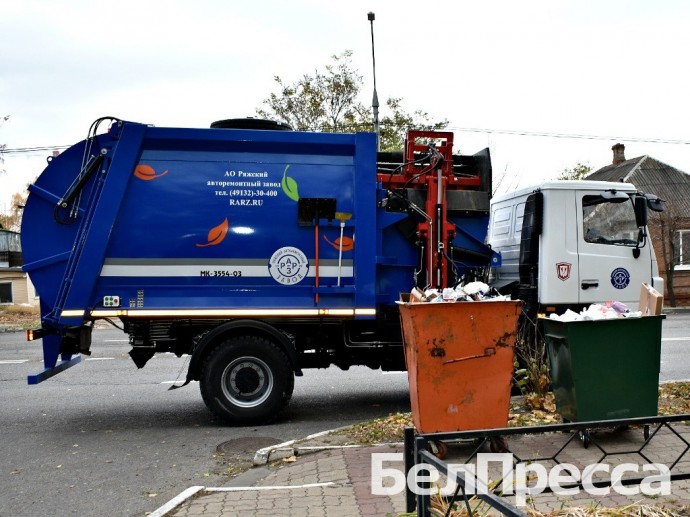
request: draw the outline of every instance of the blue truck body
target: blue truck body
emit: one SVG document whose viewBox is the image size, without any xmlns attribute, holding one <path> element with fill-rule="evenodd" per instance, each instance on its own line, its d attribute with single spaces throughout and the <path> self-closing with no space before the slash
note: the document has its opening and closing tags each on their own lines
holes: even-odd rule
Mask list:
<svg viewBox="0 0 690 517">
<path fill-rule="evenodd" d="M 268 421 L 291 397 L 293 373 L 300 376 L 302 368 L 363 364 L 375 368 L 404 369 L 396 299 L 420 282 L 420 237 L 415 230 L 419 217 L 409 206 L 422 206 L 425 194 L 411 179 L 401 186 L 385 182 L 398 174 L 396 161 L 405 161 L 395 153 L 377 154 L 374 133 L 341 134 L 270 130 L 161 128 L 114 119 L 106 133 L 96 134 L 97 123 L 88 138 L 54 157 L 30 189 L 21 228 L 25 267 L 40 296 L 42 324 L 32 337 L 43 339 L 45 370 L 28 380 L 37 383 L 78 362 L 80 355 L 89 353 L 92 324 L 97 319 L 119 319 L 130 337 L 132 359 L 140 367 L 157 351 L 192 355 L 187 381 L 200 379 L 203 398 L 218 418 L 235 423 Z M 449 193 L 448 218 L 455 227 L 451 245 L 460 255 L 449 257 L 454 281 L 488 265 L 493 256 L 483 245 L 488 223 L 490 172 L 488 150 L 478 156 L 453 158 L 458 179 L 469 174 L 481 179 L 471 189 L 457 188 Z M 405 206 L 392 209 L 392 190 Z M 252 364 L 252 348 L 260 351 Z M 235 359 L 249 357 L 249 364 Z"/>
</svg>

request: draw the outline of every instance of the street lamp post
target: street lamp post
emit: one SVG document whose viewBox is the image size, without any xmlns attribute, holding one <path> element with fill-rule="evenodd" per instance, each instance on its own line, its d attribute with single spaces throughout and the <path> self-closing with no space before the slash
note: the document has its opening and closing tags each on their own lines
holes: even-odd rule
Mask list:
<svg viewBox="0 0 690 517">
<path fill-rule="evenodd" d="M 376 76 L 374 42 L 374 36 L 373 23 L 375 19 L 375 15 L 374 12 L 368 12 L 368 20 L 370 21 L 371 33 L 372 58 L 373 70 L 373 80 L 374 86 L 373 93 L 372 106 L 374 121 L 374 131 L 376 135 L 376 141 L 377 151 L 380 151 L 380 137 L 379 114 L 378 110 L 379 106 L 376 85 Z"/>
</svg>

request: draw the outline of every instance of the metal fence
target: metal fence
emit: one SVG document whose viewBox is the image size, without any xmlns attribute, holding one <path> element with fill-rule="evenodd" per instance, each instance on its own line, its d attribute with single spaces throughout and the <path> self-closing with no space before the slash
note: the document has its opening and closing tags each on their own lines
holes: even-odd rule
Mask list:
<svg viewBox="0 0 690 517">
<path fill-rule="evenodd" d="M 406 505 L 408 513 L 417 509 L 418 517 L 432 516 L 430 504 L 432 488 L 428 475 L 422 474 L 415 493 L 409 481 L 417 473 L 435 469 L 455 485 L 454 492 L 443 496 L 448 507 L 447 516 L 455 503 L 464 505 L 469 515 L 475 515 L 470 503 L 479 500 L 509 517 L 525 517 L 525 513 L 502 494 L 515 494 L 513 487 L 505 484 L 503 479 L 489 486 L 463 469 L 458 469 L 458 464 L 465 465 L 476 463 L 479 454 L 483 451 L 510 453 L 513 469 L 520 464 L 540 463 L 552 466 L 570 464 L 586 465 L 594 463 L 616 465 L 626 460 L 649 464 L 663 464 L 670 472 L 669 481 L 690 479 L 690 414 L 548 425 L 446 433 L 416 434 L 412 428 L 405 429 L 405 473 L 408 480 L 406 492 Z M 593 478 L 587 482 L 597 488 L 640 485 L 647 477 L 629 475 L 619 479 L 603 476 Z M 563 490 L 583 488 L 583 480 L 559 486 Z M 449 445 L 453 449 L 443 460 L 430 451 L 445 450 Z M 540 487 L 540 492 L 553 492 L 550 486 Z M 416 472 L 409 476 L 413 467 Z"/>
</svg>

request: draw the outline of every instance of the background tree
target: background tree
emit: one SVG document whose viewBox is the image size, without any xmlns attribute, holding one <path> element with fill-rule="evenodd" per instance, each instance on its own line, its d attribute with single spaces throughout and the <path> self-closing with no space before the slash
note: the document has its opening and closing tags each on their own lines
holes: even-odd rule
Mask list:
<svg viewBox="0 0 690 517">
<path fill-rule="evenodd" d="M 390 98 L 386 101 L 386 105 L 390 113 L 385 115 L 380 121 L 381 130 L 380 139 L 380 145 L 382 150 L 386 151 L 402 149 L 405 140 L 406 134 L 409 129 L 423 130 L 440 130 L 446 128 L 449 122 L 445 119 L 434 122 L 428 113 L 420 110 L 416 110 L 411 114 L 404 111 L 402 107 L 402 98 Z M 371 120 L 370 112 L 364 120 Z M 371 128 L 373 131 L 373 124 L 369 122 Z"/>
<path fill-rule="evenodd" d="M 564 169 L 558 178 L 560 180 L 580 180 L 585 178 L 592 170 L 591 166 L 582 164 L 583 163 L 578 162 L 575 166 L 569 169 L 568 168 Z"/>
<path fill-rule="evenodd" d="M 333 62 L 325 66 L 324 70 L 316 70 L 313 75 L 306 74 L 293 84 L 286 84 L 278 75 L 274 79 L 278 86 L 278 92 L 271 93 L 269 97 L 262 102 L 264 108 L 258 108 L 255 112 L 260 116 L 285 122 L 297 130 L 335 132 L 373 131 L 373 121 L 371 109 L 358 100 L 362 89 L 363 82 L 362 77 L 352 67 L 351 61 L 352 51 L 345 51 L 341 54 L 332 56 Z M 434 130 L 444 128 L 448 125 L 448 120 L 432 121 L 428 113 L 418 110 L 408 114 L 402 109 L 402 98 L 390 98 L 384 103 L 389 113 L 384 113 L 380 121 L 381 132 L 380 143 L 382 150 L 402 149 L 405 135 L 408 129 Z"/>
<path fill-rule="evenodd" d="M 666 287 L 668 295 L 668 304 L 672 307 L 676 307 L 676 301 L 674 291 L 674 280 L 675 266 L 679 264 L 680 256 L 680 251 L 679 230 L 690 228 L 690 218 L 684 217 L 676 205 L 671 201 L 667 201 L 664 205 L 664 212 L 650 212 L 648 225 L 656 231 L 650 231 L 650 235 L 654 235 L 653 241 L 656 248 L 661 249 L 663 261 L 663 265 L 666 275 Z"/>
<path fill-rule="evenodd" d="M 0 212 L 0 225 L 3 229 L 18 232 L 20 231 L 24 205 L 25 205 L 28 196 L 28 192 L 22 193 L 13 193 L 11 200 L 11 207 L 9 211 L 5 212 Z"/>
</svg>

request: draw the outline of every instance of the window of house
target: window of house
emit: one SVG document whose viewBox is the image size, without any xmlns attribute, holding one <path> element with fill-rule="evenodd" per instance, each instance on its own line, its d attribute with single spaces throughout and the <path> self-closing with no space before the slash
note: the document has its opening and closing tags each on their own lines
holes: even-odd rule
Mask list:
<svg viewBox="0 0 690 517">
<path fill-rule="evenodd" d="M 678 230 L 678 242 L 677 249 L 678 257 L 674 269 L 690 269 L 690 230 Z"/>
<path fill-rule="evenodd" d="M 8 282 L 0 283 L 0 303 L 13 303 L 12 294 L 12 284 Z"/>
</svg>

